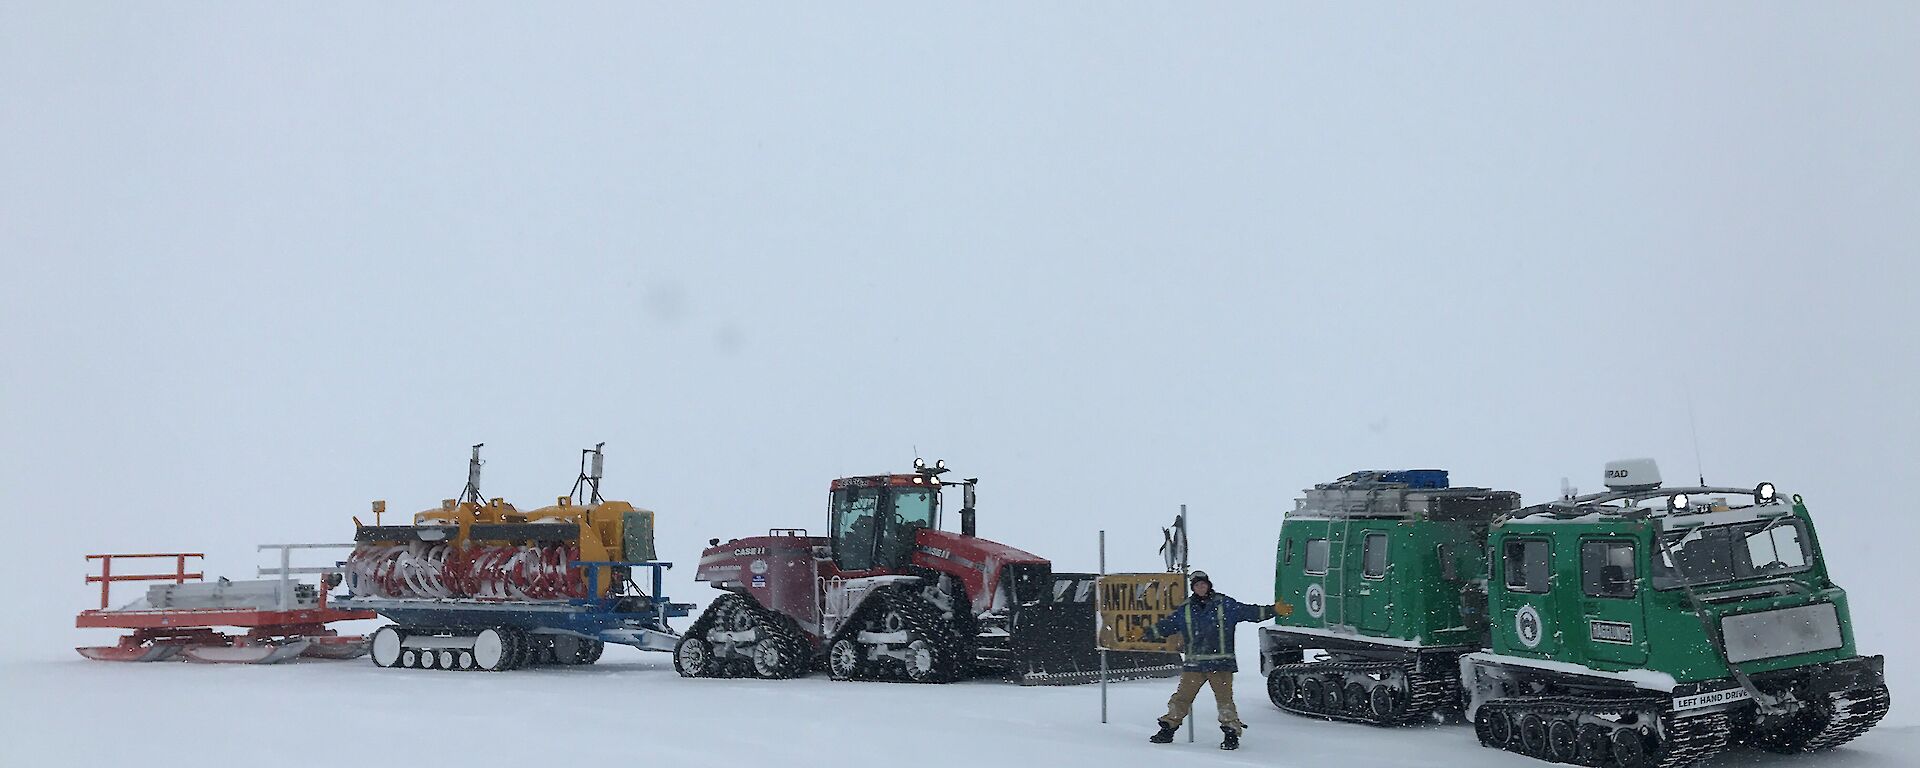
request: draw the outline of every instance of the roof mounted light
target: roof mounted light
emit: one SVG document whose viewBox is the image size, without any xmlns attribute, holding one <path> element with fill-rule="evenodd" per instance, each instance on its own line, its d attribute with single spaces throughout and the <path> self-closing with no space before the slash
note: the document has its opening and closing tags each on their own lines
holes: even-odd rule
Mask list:
<svg viewBox="0 0 1920 768">
<path fill-rule="evenodd" d="M 1688 494 L 1684 493 L 1677 493 L 1668 497 L 1669 508 L 1674 511 L 1679 512 L 1684 512 L 1689 508 L 1690 500 Z"/>
<path fill-rule="evenodd" d="M 1769 482 L 1762 482 L 1755 487 L 1754 496 L 1757 503 L 1772 503 L 1777 497 L 1777 492 L 1773 483 Z"/>
<path fill-rule="evenodd" d="M 944 459 L 940 459 L 935 462 L 935 469 L 946 469 L 946 464 Z"/>
<path fill-rule="evenodd" d="M 913 464 L 913 468 L 917 470 L 926 468 L 926 464 L 922 458 L 915 457 Z"/>
</svg>

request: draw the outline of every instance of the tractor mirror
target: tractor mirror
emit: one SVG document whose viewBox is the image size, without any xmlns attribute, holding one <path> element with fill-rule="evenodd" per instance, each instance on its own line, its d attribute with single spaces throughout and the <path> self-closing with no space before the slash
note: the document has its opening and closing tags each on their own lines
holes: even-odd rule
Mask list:
<svg viewBox="0 0 1920 768">
<path fill-rule="evenodd" d="M 1620 565 L 1605 565 L 1602 569 L 1602 580 L 1607 592 L 1616 592 L 1623 591 L 1629 584 L 1629 579 L 1626 568 Z"/>
</svg>

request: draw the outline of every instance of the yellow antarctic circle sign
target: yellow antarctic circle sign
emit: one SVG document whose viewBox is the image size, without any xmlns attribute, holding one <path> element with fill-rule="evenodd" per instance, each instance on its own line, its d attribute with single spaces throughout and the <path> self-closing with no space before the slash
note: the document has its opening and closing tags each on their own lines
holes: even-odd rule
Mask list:
<svg viewBox="0 0 1920 768">
<path fill-rule="evenodd" d="M 1110 574 L 1099 577 L 1097 590 L 1099 614 L 1098 646 L 1110 650 L 1171 652 L 1177 649 L 1172 640 L 1151 641 L 1146 639 L 1148 629 L 1171 612 L 1184 599 L 1186 588 L 1182 575 L 1177 573 L 1147 573 L 1143 574 Z"/>
</svg>

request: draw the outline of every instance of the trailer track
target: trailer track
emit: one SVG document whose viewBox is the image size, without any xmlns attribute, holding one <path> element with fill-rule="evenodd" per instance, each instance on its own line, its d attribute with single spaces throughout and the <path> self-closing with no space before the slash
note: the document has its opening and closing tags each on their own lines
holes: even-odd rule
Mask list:
<svg viewBox="0 0 1920 768">
<path fill-rule="evenodd" d="M 1458 709 L 1462 696 L 1458 673 L 1422 671 L 1417 663 L 1410 661 L 1324 661 L 1276 665 L 1268 675 L 1268 698 L 1282 710 L 1309 717 L 1384 726 L 1409 725 L 1432 721 L 1433 716 Z"/>
</svg>

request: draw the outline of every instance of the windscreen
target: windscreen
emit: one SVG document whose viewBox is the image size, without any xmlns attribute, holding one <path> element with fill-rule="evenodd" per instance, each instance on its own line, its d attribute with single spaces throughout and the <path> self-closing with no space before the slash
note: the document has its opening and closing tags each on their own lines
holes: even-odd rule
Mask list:
<svg viewBox="0 0 1920 768">
<path fill-rule="evenodd" d="M 1698 585 L 1796 572 L 1810 567 L 1812 556 L 1803 528 L 1797 519 L 1785 517 L 1774 520 L 1697 528 L 1663 533 L 1664 549 L 1654 554 L 1652 573 L 1654 586 L 1658 589 L 1671 589 L 1686 585 Z"/>
</svg>

